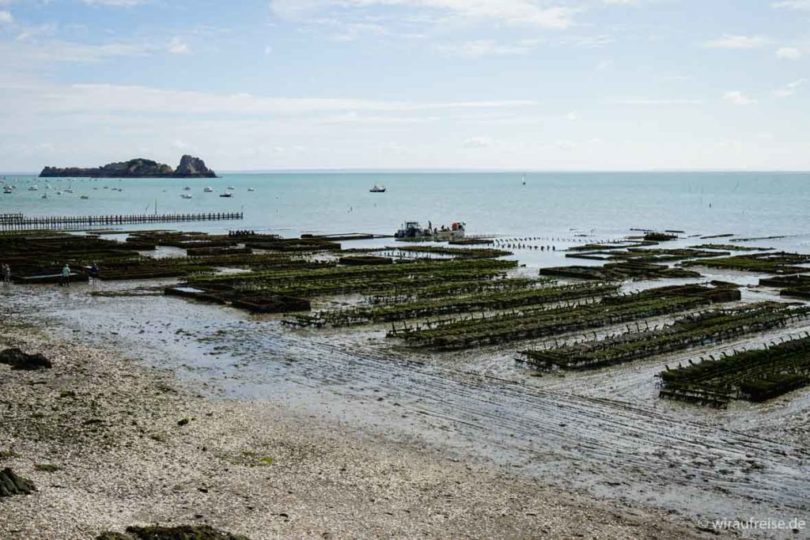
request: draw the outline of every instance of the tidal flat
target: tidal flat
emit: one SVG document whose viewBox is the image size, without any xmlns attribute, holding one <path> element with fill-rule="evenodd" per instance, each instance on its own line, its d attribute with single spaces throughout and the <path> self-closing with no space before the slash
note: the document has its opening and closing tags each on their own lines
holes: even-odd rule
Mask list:
<svg viewBox="0 0 810 540">
<path fill-rule="evenodd" d="M 541 276 L 504 251 L 541 244 L 530 237 L 491 240 L 497 247 L 437 247 L 429 250 L 365 247 L 330 238 L 254 238 L 140 231 L 114 238 L 32 234 L 4 236 L 7 256 L 16 244 L 18 284 L 2 288 L 3 346 L 43 353 L 54 362 L 51 370 L 21 371 L 0 366 L 7 417 L 3 463 L 39 486 L 36 493 L 1 501 L 10 537 L 59 537 L 82 538 L 135 525 L 207 524 L 252 538 L 316 536 L 541 537 L 697 537 L 715 533 L 710 520 L 742 516 L 789 519 L 807 514 L 809 414 L 803 357 L 781 365 L 728 372 L 723 395 L 665 396 L 665 374 L 722 360 L 782 342 L 801 342 L 810 326 L 805 302 L 781 291 L 803 286 L 802 279 L 777 279 L 807 264 L 802 255 L 766 250 L 739 260 L 722 245 L 694 247 L 699 237 L 643 239 L 643 235 L 600 242 L 568 253 L 608 258 L 612 274 L 567 278 Z M 48 274 L 54 244 L 78 272 L 97 262 L 98 276 L 67 287 L 25 284 L 24 277 Z M 759 401 L 749 388 L 764 389 Z"/>
</svg>

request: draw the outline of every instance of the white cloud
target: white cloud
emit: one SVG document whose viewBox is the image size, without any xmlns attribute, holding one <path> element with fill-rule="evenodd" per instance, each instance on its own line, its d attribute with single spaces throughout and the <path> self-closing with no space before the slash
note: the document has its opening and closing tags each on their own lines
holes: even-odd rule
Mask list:
<svg viewBox="0 0 810 540">
<path fill-rule="evenodd" d="M 805 83 L 808 79 L 799 79 L 788 84 L 784 87 L 774 91 L 774 96 L 781 98 L 789 97 L 795 94 L 796 90 Z"/>
<path fill-rule="evenodd" d="M 613 64 L 613 60 L 603 60 L 598 63 L 596 67 L 596 71 L 605 71 L 611 68 Z"/>
<path fill-rule="evenodd" d="M 380 36 L 389 34 L 387 30 L 383 25 L 362 22 L 346 23 L 338 23 L 336 20 L 334 26 L 339 27 L 339 31 L 331 36 L 332 40 L 345 42 L 354 41 L 364 36 L 371 35 L 375 35 Z"/>
<path fill-rule="evenodd" d="M 783 0 L 770 4 L 775 8 L 780 8 L 798 10 L 810 10 L 810 0 Z"/>
<path fill-rule="evenodd" d="M 0 63 L 20 67 L 31 66 L 41 63 L 92 63 L 118 57 L 129 57 L 146 56 L 155 52 L 155 48 L 149 45 L 133 43 L 110 43 L 98 45 L 92 45 L 60 41 L 49 41 L 38 43 L 30 43 L 26 41 L 27 36 L 23 35 L 14 43 L 6 43 L 0 42 Z"/>
<path fill-rule="evenodd" d="M 603 3 L 609 5 L 636 5 L 640 4 L 640 0 L 603 0 Z"/>
<path fill-rule="evenodd" d="M 440 51 L 450 55 L 468 58 L 477 58 L 485 56 L 499 56 L 520 55 L 528 53 L 532 48 L 525 45 L 514 45 L 500 44 L 493 40 L 476 40 L 459 44 L 445 45 L 437 47 Z"/>
<path fill-rule="evenodd" d="M 91 5 L 96 5 L 118 7 L 130 7 L 138 5 L 145 4 L 151 0 L 82 0 L 84 4 Z"/>
<path fill-rule="evenodd" d="M 757 103 L 756 100 L 749 97 L 740 91 L 727 91 L 723 96 L 724 100 L 735 105 L 740 106 L 748 105 Z"/>
<path fill-rule="evenodd" d="M 26 94 L 37 101 L 36 109 L 55 113 L 110 112 L 132 112 L 162 114 L 181 110 L 188 114 L 212 114 L 300 116 L 327 113 L 331 115 L 366 112 L 387 113 L 411 113 L 424 111 L 479 110 L 517 109 L 535 106 L 537 102 L 522 100 L 431 102 L 415 102 L 351 99 L 260 97 L 247 94 L 218 94 L 190 91 L 168 90 L 139 86 L 127 86 L 103 84 L 77 84 L 69 86 L 45 87 L 39 92 L 32 90 Z"/>
<path fill-rule="evenodd" d="M 187 43 L 175 36 L 170 42 L 167 47 L 167 51 L 173 54 L 190 54 L 191 50 Z"/>
<path fill-rule="evenodd" d="M 493 143 L 492 139 L 485 137 L 471 137 L 464 141 L 463 146 L 466 148 L 479 149 L 492 147 Z"/>
<path fill-rule="evenodd" d="M 0 24 L 9 24 L 13 22 L 14 20 L 12 15 L 9 11 L 5 10 L 0 10 Z"/>
<path fill-rule="evenodd" d="M 753 49 L 761 47 L 767 44 L 768 40 L 761 36 L 729 35 L 727 34 L 719 38 L 705 42 L 703 46 L 710 48 L 735 49 Z"/>
<path fill-rule="evenodd" d="M 571 151 L 575 149 L 577 144 L 572 141 L 566 140 L 559 140 L 554 142 L 554 147 L 560 150 L 565 151 Z"/>
<path fill-rule="evenodd" d="M 560 6 L 543 7 L 530 0 L 272 0 L 270 5 L 273 12 L 280 17 L 292 19 L 303 19 L 313 14 L 318 14 L 329 8 L 363 8 L 379 6 L 398 6 L 410 8 L 421 8 L 445 13 L 457 17 L 481 21 L 496 21 L 512 25 L 533 26 L 542 28 L 563 29 L 570 27 L 573 23 L 572 18 L 576 10 L 572 8 Z"/>
<path fill-rule="evenodd" d="M 781 59 L 785 59 L 792 60 L 798 59 L 803 55 L 799 49 L 792 47 L 780 47 L 776 52 L 776 56 Z"/>
<path fill-rule="evenodd" d="M 700 105 L 704 102 L 698 99 L 682 98 L 625 98 L 621 99 L 608 100 L 608 103 L 613 105 L 630 106 L 656 107 L 679 106 L 693 106 Z"/>
</svg>

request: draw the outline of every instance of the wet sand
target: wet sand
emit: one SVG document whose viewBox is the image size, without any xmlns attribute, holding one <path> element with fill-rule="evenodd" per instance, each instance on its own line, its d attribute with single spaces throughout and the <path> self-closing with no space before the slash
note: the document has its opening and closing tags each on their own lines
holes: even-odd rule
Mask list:
<svg viewBox="0 0 810 540">
<path fill-rule="evenodd" d="M 424 444 L 393 442 L 382 433 L 359 430 L 350 425 L 314 417 L 269 401 L 241 401 L 203 397 L 210 391 L 199 382 L 179 382 L 172 370 L 145 367 L 136 349 L 124 354 L 112 347 L 92 345 L 23 323 L 21 311 L 6 302 L 0 310 L 5 323 L 0 331 L 0 346 L 42 352 L 54 362 L 53 369 L 33 372 L 13 371 L 0 364 L 0 451 L 4 451 L 0 464 L 35 482 L 37 493 L 0 500 L 0 537 L 7 539 L 87 539 L 105 530 L 121 531 L 132 524 L 207 524 L 257 539 L 282 538 L 412 537 L 445 538 L 691 538 L 707 536 L 686 519 L 550 486 L 486 462 L 463 459 Z M 57 466 L 55 471 L 42 470 L 42 464 Z"/>
</svg>

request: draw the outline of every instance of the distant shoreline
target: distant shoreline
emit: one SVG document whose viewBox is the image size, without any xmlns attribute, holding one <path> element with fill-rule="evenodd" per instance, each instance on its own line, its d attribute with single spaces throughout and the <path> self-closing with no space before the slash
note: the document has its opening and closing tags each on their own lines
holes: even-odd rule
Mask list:
<svg viewBox="0 0 810 540">
<path fill-rule="evenodd" d="M 476 174 L 525 174 L 529 175 L 566 174 L 626 174 L 630 175 L 647 174 L 774 174 L 781 175 L 810 174 L 810 170 L 753 170 L 731 169 L 702 169 L 698 170 L 684 169 L 614 170 L 554 170 L 510 169 L 366 169 L 362 168 L 330 169 L 274 169 L 242 170 L 221 170 L 216 178 L 220 178 L 224 175 L 247 175 L 306 174 Z M 40 172 L 34 171 L 0 171 L 0 176 L 39 176 Z M 161 178 L 185 178 L 170 175 Z M 141 178 L 153 178 L 151 177 L 137 177 Z"/>
</svg>

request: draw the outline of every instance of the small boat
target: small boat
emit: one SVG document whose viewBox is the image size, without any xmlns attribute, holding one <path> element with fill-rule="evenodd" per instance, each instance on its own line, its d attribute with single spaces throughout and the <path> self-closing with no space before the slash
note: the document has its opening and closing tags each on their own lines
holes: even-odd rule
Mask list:
<svg viewBox="0 0 810 540">
<path fill-rule="evenodd" d="M 30 187 L 29 186 L 28 191 L 37 191 L 39 190 L 38 186 L 34 185 Z"/>
<path fill-rule="evenodd" d="M 222 193 L 218 196 L 228 198 L 233 197 L 233 194 L 230 192 L 226 192 Z"/>
<path fill-rule="evenodd" d="M 254 192 L 255 190 L 255 188 L 251 187 L 249 187 L 248 190 L 248 192 Z"/>
<path fill-rule="evenodd" d="M 64 194 L 65 193 L 73 194 L 74 193 L 72 189 L 73 188 L 68 188 L 64 190 Z"/>
<path fill-rule="evenodd" d="M 43 199 L 47 199 L 48 198 L 47 195 L 48 194 L 44 194 L 40 197 Z"/>
<path fill-rule="evenodd" d="M 522 185 L 525 186 L 526 184 L 526 178 L 525 173 L 522 177 Z"/>
<path fill-rule="evenodd" d="M 186 199 L 192 199 L 192 195 L 183 193 L 185 194 L 181 194 L 181 198 Z"/>
<path fill-rule="evenodd" d="M 386 192 L 386 186 L 382 185 L 375 184 L 369 191 L 372 193 L 382 193 Z"/>
<path fill-rule="evenodd" d="M 235 188 L 234 186 L 228 186 L 227 189 L 228 190 L 232 191 L 236 189 Z"/>
<path fill-rule="evenodd" d="M 184 186 L 184 191 L 190 191 L 191 189 L 191 187 L 187 186 L 185 188 Z"/>
<path fill-rule="evenodd" d="M 209 186 L 204 189 L 204 192 L 209 193 L 214 192 L 213 188 L 212 188 Z"/>
<path fill-rule="evenodd" d="M 465 236 L 465 230 L 466 224 L 462 222 L 455 222 L 450 225 L 450 227 L 442 226 L 438 229 L 434 229 L 433 234 L 434 241 L 450 241 L 463 239 Z"/>
<path fill-rule="evenodd" d="M 3 189 L 4 194 L 11 194 L 13 193 L 13 189 L 11 187 L 7 186 L 6 185 Z"/>
<path fill-rule="evenodd" d="M 62 195 L 63 192 L 61 191 L 57 191 L 56 194 L 58 195 Z"/>
<path fill-rule="evenodd" d="M 81 194 L 80 199 L 84 200 L 88 200 L 89 198 L 90 197 L 86 195 L 82 195 Z"/>
</svg>

